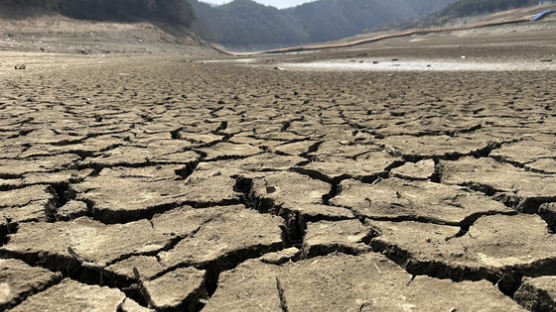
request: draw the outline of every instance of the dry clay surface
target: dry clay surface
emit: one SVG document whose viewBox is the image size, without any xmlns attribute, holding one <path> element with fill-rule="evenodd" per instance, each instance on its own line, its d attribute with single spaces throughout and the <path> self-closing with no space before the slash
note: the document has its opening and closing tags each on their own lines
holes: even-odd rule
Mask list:
<svg viewBox="0 0 556 312">
<path fill-rule="evenodd" d="M 19 311 L 442 311 L 556 311 L 556 96 L 553 72 L 387 73 L 308 73 L 147 58 L 132 58 L 119 61 L 14 71 L 4 77 L 0 99 L 0 310 Z"/>
</svg>

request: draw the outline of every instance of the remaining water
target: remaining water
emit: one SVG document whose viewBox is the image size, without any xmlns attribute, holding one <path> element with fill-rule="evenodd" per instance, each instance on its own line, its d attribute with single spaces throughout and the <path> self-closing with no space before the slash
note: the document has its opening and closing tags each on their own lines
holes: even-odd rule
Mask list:
<svg viewBox="0 0 556 312">
<path fill-rule="evenodd" d="M 456 61 L 440 61 L 412 60 L 406 61 L 402 60 L 396 61 L 391 60 L 381 61 L 364 59 L 350 60 L 331 60 L 306 63 L 281 63 L 277 67 L 287 70 L 309 70 L 332 71 L 497 71 L 556 70 L 556 60 L 552 61 L 547 60 L 531 62 L 520 61 L 514 62 L 474 62 L 463 59 Z"/>
</svg>

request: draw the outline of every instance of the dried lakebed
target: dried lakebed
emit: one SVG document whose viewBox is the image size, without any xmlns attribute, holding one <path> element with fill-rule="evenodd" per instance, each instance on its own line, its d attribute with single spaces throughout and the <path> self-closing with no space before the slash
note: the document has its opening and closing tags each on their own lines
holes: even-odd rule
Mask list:
<svg viewBox="0 0 556 312">
<path fill-rule="evenodd" d="M 553 72 L 352 72 L 291 72 L 216 63 L 197 63 L 151 58 L 114 59 L 91 66 L 32 68 L 5 76 L 0 97 L 0 239 L 0 310 L 19 311 L 433 311 L 556 311 L 556 110 Z"/>
<path fill-rule="evenodd" d="M 464 55 L 461 59 L 457 60 L 451 59 L 444 60 L 426 59 L 407 60 L 389 59 L 368 59 L 332 60 L 297 63 L 281 63 L 279 66 L 286 69 L 303 71 L 307 70 L 318 71 L 419 71 L 529 71 L 548 70 L 552 71 L 556 70 L 556 64 L 550 59 L 534 61 L 493 62 L 477 61 L 467 61 Z"/>
</svg>

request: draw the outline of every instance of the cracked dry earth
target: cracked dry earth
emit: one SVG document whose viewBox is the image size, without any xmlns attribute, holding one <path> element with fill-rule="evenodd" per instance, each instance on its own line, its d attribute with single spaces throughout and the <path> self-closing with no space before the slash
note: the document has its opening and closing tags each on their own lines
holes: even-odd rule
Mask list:
<svg viewBox="0 0 556 312">
<path fill-rule="evenodd" d="M 556 97 L 553 72 L 385 73 L 360 73 L 290 72 L 251 67 L 134 58 L 79 67 L 55 68 L 6 76 L 0 97 L 0 235 L 0 310 L 17 311 L 405 311 L 556 311 Z"/>
</svg>

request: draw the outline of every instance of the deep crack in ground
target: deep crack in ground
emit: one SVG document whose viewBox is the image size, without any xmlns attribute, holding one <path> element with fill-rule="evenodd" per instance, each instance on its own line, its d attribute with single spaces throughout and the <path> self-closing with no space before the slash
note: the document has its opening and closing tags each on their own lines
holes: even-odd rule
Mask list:
<svg viewBox="0 0 556 312">
<path fill-rule="evenodd" d="M 161 63 L 131 59 L 107 65 L 47 70 L 38 75 L 6 77 L 12 87 L 0 93 L 0 132 L 2 151 L 0 166 L 0 267 L 9 292 L 0 307 L 36 311 L 42 302 L 62 307 L 76 303 L 82 295 L 105 311 L 139 311 L 151 308 L 158 311 L 318 311 L 361 310 L 391 306 L 405 311 L 416 310 L 489 308 L 493 310 L 520 311 L 521 305 L 532 310 L 554 306 L 556 250 L 556 116 L 546 113 L 545 104 L 555 97 L 551 72 L 473 72 L 462 75 L 451 73 L 366 73 L 283 72 L 262 68 L 170 61 Z M 128 74 L 149 78 L 120 80 Z M 549 116 L 538 123 L 538 115 Z"/>
</svg>

